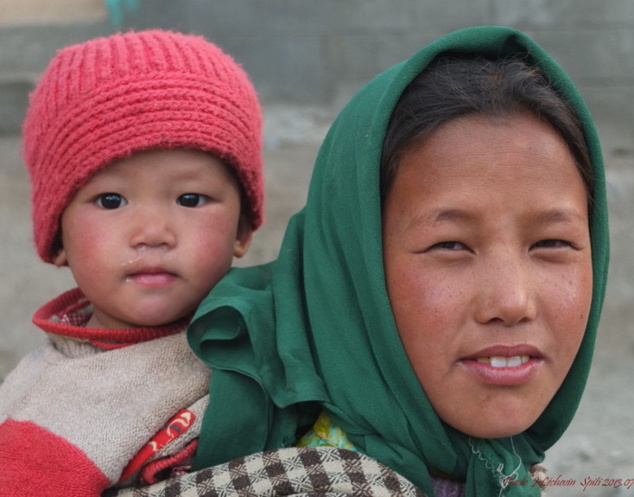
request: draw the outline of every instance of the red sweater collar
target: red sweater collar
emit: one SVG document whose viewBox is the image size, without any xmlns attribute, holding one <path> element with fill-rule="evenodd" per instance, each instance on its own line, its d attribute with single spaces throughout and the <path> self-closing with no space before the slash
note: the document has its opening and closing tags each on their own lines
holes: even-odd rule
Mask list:
<svg viewBox="0 0 634 497">
<path fill-rule="evenodd" d="M 84 326 L 92 313 L 92 305 L 78 287 L 66 292 L 44 305 L 33 315 L 33 323 L 48 333 L 92 342 L 94 345 L 104 348 L 117 348 L 174 334 L 183 330 L 191 320 L 190 315 L 174 323 L 160 327 L 141 327 L 125 329 L 102 329 L 88 328 Z"/>
</svg>

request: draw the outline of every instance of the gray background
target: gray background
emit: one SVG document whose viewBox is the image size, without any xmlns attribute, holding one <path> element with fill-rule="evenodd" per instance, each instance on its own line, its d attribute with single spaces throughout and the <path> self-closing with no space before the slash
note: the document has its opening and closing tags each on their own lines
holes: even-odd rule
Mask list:
<svg viewBox="0 0 634 497">
<path fill-rule="evenodd" d="M 547 461 L 551 476 L 581 481 L 585 478 L 634 478 L 633 418 L 634 342 L 634 166 L 634 0 L 143 0 L 138 10 L 125 13 L 121 28 L 162 27 L 203 34 L 233 55 L 250 73 L 264 105 L 267 196 L 266 225 L 257 233 L 250 253 L 240 264 L 253 264 L 274 258 L 288 217 L 302 206 L 316 150 L 334 114 L 363 83 L 385 68 L 404 59 L 435 38 L 454 29 L 477 24 L 499 24 L 522 29 L 544 47 L 567 70 L 584 95 L 596 119 L 605 153 L 612 236 L 612 263 L 604 315 L 597 344 L 597 357 L 579 414 L 561 441 L 549 453 Z M 0 334 L 0 381 L 24 353 L 42 342 L 42 334 L 29 323 L 31 314 L 39 305 L 73 284 L 67 272 L 40 263 L 31 245 L 27 180 L 19 153 L 19 131 L 30 88 L 58 48 L 115 30 L 100 0 L 24 0 L 19 4 L 0 0 L 0 279 L 0 306 L 5 328 Z M 551 487 L 548 495 L 634 496 L 634 488 L 592 487 L 582 493 L 580 485 L 571 488 Z"/>
<path fill-rule="evenodd" d="M 371 76 L 410 55 L 426 43 L 451 30 L 475 24 L 498 24 L 519 28 L 534 38 L 562 64 L 581 88 L 596 116 L 623 123 L 628 122 L 634 108 L 634 2 L 629 0 L 245 0 L 139 0 L 139 10 L 127 11 L 121 28 L 165 27 L 204 34 L 233 54 L 252 76 L 264 101 L 280 100 L 306 104 L 339 104 Z M 23 93 L 59 47 L 91 37 L 110 33 L 113 29 L 107 18 L 96 15 L 77 21 L 79 7 L 57 8 L 55 23 L 30 23 L 23 13 L 20 23 L 2 22 L 3 8 L 0 3 L 0 77 L 3 115 L 2 126 L 17 129 L 24 98 Z M 73 4 L 69 1 L 21 0 L 43 9 L 48 4 Z M 11 21 L 11 11 L 5 6 L 4 17 Z M 94 4 L 97 0 L 84 0 L 83 4 Z"/>
</svg>

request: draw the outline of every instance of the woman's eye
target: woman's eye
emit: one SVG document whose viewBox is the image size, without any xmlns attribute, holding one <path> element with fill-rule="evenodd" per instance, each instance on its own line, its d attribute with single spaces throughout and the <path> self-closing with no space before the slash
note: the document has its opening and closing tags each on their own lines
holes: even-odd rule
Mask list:
<svg viewBox="0 0 634 497">
<path fill-rule="evenodd" d="M 207 202 L 208 198 L 207 196 L 200 194 L 192 193 L 188 193 L 182 195 L 177 198 L 177 204 L 186 207 L 198 207 L 203 205 Z"/>
<path fill-rule="evenodd" d="M 462 250 L 468 248 L 464 244 L 456 241 L 445 241 L 432 245 L 429 250 Z"/>
<path fill-rule="evenodd" d="M 95 202 L 99 207 L 110 210 L 119 208 L 127 204 L 125 198 L 118 194 L 114 193 L 105 193 L 100 195 L 96 198 Z"/>
<path fill-rule="evenodd" d="M 537 248 L 557 248 L 568 247 L 572 245 L 570 243 L 562 240 L 554 239 L 545 239 L 547 240 L 542 240 L 538 242 L 533 245 Z"/>
</svg>

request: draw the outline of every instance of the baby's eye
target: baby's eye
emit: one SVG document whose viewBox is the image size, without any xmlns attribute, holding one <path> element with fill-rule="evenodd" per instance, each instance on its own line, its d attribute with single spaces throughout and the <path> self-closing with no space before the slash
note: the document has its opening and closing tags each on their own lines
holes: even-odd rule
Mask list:
<svg viewBox="0 0 634 497">
<path fill-rule="evenodd" d="M 177 204 L 186 207 L 198 207 L 203 205 L 208 201 L 208 197 L 202 194 L 190 193 L 179 196 L 177 200 Z"/>
<path fill-rule="evenodd" d="M 119 194 L 115 193 L 105 193 L 98 196 L 95 200 L 95 202 L 99 207 L 110 210 L 119 208 L 127 204 L 127 202 L 125 198 Z"/>
</svg>

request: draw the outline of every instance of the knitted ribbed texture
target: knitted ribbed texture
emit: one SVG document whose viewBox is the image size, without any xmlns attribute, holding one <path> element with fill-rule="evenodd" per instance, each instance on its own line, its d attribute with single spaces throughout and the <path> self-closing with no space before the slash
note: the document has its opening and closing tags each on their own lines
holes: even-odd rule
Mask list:
<svg viewBox="0 0 634 497">
<path fill-rule="evenodd" d="M 98 171 L 115 160 L 146 149 L 185 147 L 211 152 L 233 167 L 243 188 L 247 212 L 254 230 L 262 223 L 263 191 L 261 148 L 261 113 L 256 93 L 247 75 L 232 58 L 201 37 L 158 30 L 148 30 L 99 38 L 63 49 L 50 63 L 32 95 L 24 126 L 24 156 L 32 181 L 32 208 L 35 242 L 40 257 L 51 263 L 61 214 L 76 192 Z"/>
</svg>

